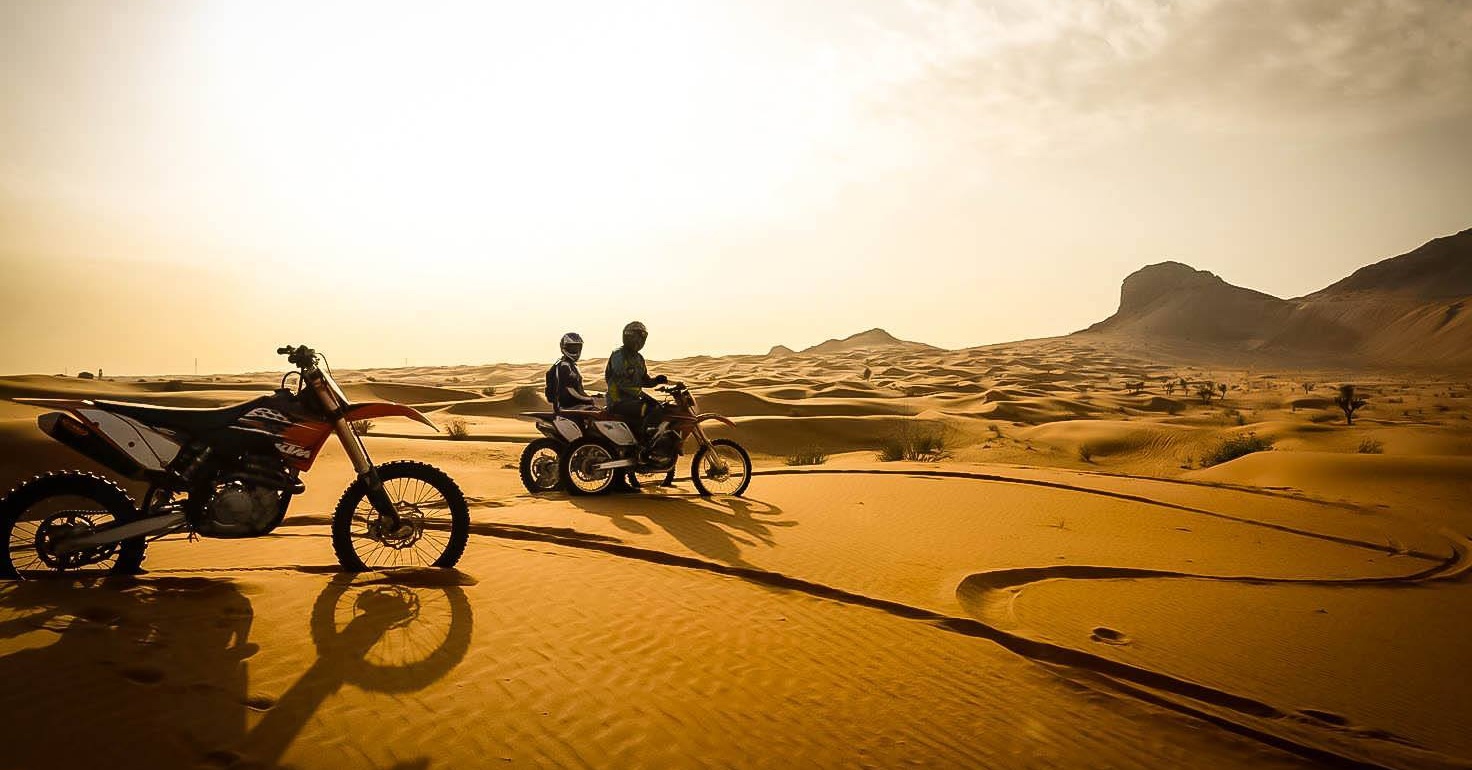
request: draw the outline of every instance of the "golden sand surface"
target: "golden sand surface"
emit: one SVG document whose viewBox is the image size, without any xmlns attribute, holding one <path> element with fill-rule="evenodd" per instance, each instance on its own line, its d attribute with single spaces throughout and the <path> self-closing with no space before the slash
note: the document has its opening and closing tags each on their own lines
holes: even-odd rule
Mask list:
<svg viewBox="0 0 1472 770">
<path fill-rule="evenodd" d="M 526 494 L 514 466 L 533 426 L 517 414 L 540 407 L 541 364 L 338 372 L 351 397 L 414 403 L 440 425 L 463 419 L 469 435 L 458 442 L 401 419 L 373 425 L 366 444 L 377 461 L 414 457 L 446 469 L 472 501 L 472 540 L 457 571 L 338 574 L 325 524 L 351 473 L 339 449 L 328 447 L 282 527 L 268 537 L 244 541 L 165 539 L 150 545 L 143 577 L 35 581 L 0 585 L 0 671 L 8 767 L 831 767 L 1204 767 L 1320 765 L 1430 768 L 1470 766 L 1472 595 L 1466 576 L 1472 516 L 1472 386 L 1449 375 L 1201 367 L 1072 338 L 954 351 L 910 347 L 652 362 L 650 369 L 690 383 L 701 407 L 737 421 L 726 433 L 752 449 L 759 469 L 745 498 L 699 498 L 686 480 L 641 494 L 588 498 Z M 273 374 L 187 379 L 0 377 L 0 397 L 86 395 L 189 406 L 234 402 L 274 386 Z M 0 488 L 54 468 L 98 469 L 35 430 L 36 409 L 0 399 Z M 942 434 L 945 456 L 928 462 L 879 462 L 875 451 L 903 431 Z M 1331 400 L 1338 383 L 1352 381 L 1369 404 L 1347 426 Z M 1272 449 L 1213 463 L 1222 441 L 1251 432 Z M 1226 395 L 1203 404 L 1196 383 L 1226 383 Z M 801 449 L 829 455 L 821 465 L 788 466 Z"/>
</svg>

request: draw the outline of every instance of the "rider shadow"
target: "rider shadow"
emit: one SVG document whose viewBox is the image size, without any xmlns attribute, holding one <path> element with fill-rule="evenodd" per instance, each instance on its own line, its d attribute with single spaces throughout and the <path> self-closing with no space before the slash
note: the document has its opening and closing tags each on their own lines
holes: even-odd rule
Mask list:
<svg viewBox="0 0 1472 770">
<path fill-rule="evenodd" d="M 0 712 L 6 713 L 6 765 L 20 767 L 104 766 L 127 768 L 246 764 L 273 767 L 323 702 L 345 683 L 380 692 L 402 693 L 424 688 L 454 668 L 468 650 L 472 620 L 469 602 L 458 586 L 363 580 L 344 575 L 331 581 L 315 600 L 310 631 L 319 658 L 277 701 L 250 694 L 246 663 L 259 649 L 247 640 L 254 615 L 250 601 L 231 580 L 199 577 L 163 577 L 32 581 L 6 585 L 0 595 L 0 628 L 0 645 L 23 648 L 0 658 Z M 434 639 L 432 650 L 416 650 L 405 641 Z M 250 710 L 266 712 L 252 729 L 248 715 Z M 427 617 L 432 629 L 417 628 Z"/>
<path fill-rule="evenodd" d="M 733 566 L 754 567 L 742 557 L 743 548 L 771 547 L 776 545 L 775 529 L 797 526 L 797 521 L 777 519 L 784 512 L 780 507 L 759 501 L 736 497 L 713 498 L 661 490 L 625 496 L 570 497 L 570 502 L 589 513 L 609 518 L 620 529 L 638 534 L 649 534 L 653 532 L 643 521 L 663 530 L 687 548 L 710 560 Z"/>
</svg>

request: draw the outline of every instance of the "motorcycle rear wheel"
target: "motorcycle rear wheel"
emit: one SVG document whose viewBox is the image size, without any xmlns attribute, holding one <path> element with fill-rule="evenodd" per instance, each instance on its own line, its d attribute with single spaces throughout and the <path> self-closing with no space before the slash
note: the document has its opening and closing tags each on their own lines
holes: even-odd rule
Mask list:
<svg viewBox="0 0 1472 770">
<path fill-rule="evenodd" d="M 563 486 L 561 471 L 561 456 L 564 443 L 544 436 L 528 444 L 521 456 L 519 464 L 519 475 L 524 486 L 532 495 L 555 491 Z"/>
<path fill-rule="evenodd" d="M 623 470 L 597 470 L 591 466 L 614 460 L 614 452 L 605 442 L 591 438 L 584 438 L 572 443 L 561 455 L 560 476 L 568 492 L 575 495 L 596 495 L 608 492 Z"/>
<path fill-rule="evenodd" d="M 107 523 L 132 521 L 140 516 L 130 496 L 118 485 L 100 475 L 79 471 L 62 471 L 39 475 L 11 490 L 0 502 L 0 533 L 4 533 L 5 551 L 0 556 L 0 579 L 30 579 L 61 575 L 98 574 L 133 574 L 139 571 L 146 547 L 145 538 L 135 538 L 66 557 L 47 552 L 45 545 L 49 538 L 59 534 L 62 527 L 94 529 Z"/>
<path fill-rule="evenodd" d="M 468 539 L 469 529 L 468 505 L 459 487 L 447 474 L 431 465 L 415 461 L 394 461 L 378 466 L 378 475 L 402 522 L 399 532 L 387 533 L 377 531 L 380 516 L 367 497 L 367 487 L 362 479 L 355 480 L 345 491 L 333 515 L 332 526 L 332 543 L 341 566 L 347 571 L 378 570 L 400 567 L 453 567 L 462 555 Z"/>
</svg>

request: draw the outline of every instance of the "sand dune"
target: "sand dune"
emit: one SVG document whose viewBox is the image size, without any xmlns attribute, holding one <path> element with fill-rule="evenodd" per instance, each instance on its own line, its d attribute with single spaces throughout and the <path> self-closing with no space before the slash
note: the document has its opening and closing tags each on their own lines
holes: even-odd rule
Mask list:
<svg viewBox="0 0 1472 770">
<path fill-rule="evenodd" d="M 1472 717 L 1459 677 L 1472 615 L 1466 573 L 1472 526 L 1472 386 L 1455 375 L 1194 363 L 1165 350 L 1082 336 L 952 351 L 897 345 L 775 355 L 654 361 L 650 368 L 690 383 L 701 407 L 733 418 L 736 428 L 713 427 L 753 450 L 760 470 L 745 500 L 701 500 L 685 482 L 640 496 L 584 499 L 524 494 L 514 467 L 533 426 L 519 414 L 541 409 L 541 364 L 338 372 L 352 398 L 414 402 L 441 426 L 463 421 L 469 440 L 457 441 L 406 420 L 376 420 L 366 441 L 375 460 L 415 457 L 447 469 L 473 502 L 472 542 L 457 573 L 338 576 L 326 535 L 327 516 L 353 475 L 336 447 L 328 448 L 281 530 L 262 541 L 155 542 L 144 578 L 0 586 L 0 660 L 12 730 L 40 735 L 63 716 L 127 702 L 85 742 L 21 742 L 9 755 L 18 768 L 91 763 L 106 744 L 112 766 L 320 767 L 615 766 L 763 767 L 834 766 L 1038 767 L 1284 766 L 1469 767 L 1472 751 L 1462 726 Z M 187 406 L 227 404 L 275 387 L 266 373 L 193 379 L 0 377 L 0 396 L 88 396 Z M 37 431 L 36 408 L 0 399 L 0 487 L 59 466 L 100 470 Z M 878 463 L 875 450 L 916 434 L 940 437 L 944 456 L 933 462 Z M 1339 382 L 1353 381 L 1370 404 L 1347 426 L 1332 399 Z M 799 449 L 830 455 L 820 468 L 787 467 Z M 1252 437 L 1271 448 L 1238 456 L 1229 447 Z"/>
</svg>

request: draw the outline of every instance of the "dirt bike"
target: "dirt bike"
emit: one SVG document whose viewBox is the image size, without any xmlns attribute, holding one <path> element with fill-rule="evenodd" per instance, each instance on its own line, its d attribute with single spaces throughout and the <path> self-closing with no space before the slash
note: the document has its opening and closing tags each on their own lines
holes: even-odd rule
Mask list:
<svg viewBox="0 0 1472 770">
<path fill-rule="evenodd" d="M 139 571 L 147 543 L 177 532 L 220 538 L 259 537 L 281 524 L 292 498 L 306 489 L 298 476 L 310 468 L 330 435 L 339 438 L 358 476 L 343 494 L 331 518 L 331 541 L 340 565 L 348 571 L 403 566 L 451 567 L 459 560 L 468 539 L 468 506 L 459 487 L 442 470 L 416 461 L 397 461 L 375 466 L 351 422 L 396 415 L 436 427 L 413 407 L 383 402 L 351 403 L 325 366 L 325 361 L 307 346 L 279 348 L 296 369 L 284 375 L 274 394 L 223 408 L 176 408 L 103 400 L 16 398 L 21 403 L 60 409 L 37 418 L 42 432 L 122 476 L 150 485 L 139 507 L 119 485 L 102 476 L 80 471 L 43 473 L 10 491 L 0 502 L 0 528 L 8 544 L 0 563 L 0 578 L 32 577 L 89 568 L 126 574 Z M 297 378 L 295 391 L 286 386 L 293 374 Z"/>
<path fill-rule="evenodd" d="M 594 430 L 593 421 L 615 419 L 596 406 L 582 409 L 555 409 L 550 412 L 523 412 L 522 416 L 536 420 L 538 429 L 544 437 L 530 442 L 522 453 L 519 464 L 519 474 L 525 488 L 534 495 L 564 489 L 560 468 L 563 449 Z M 632 484 L 642 487 L 648 485 L 673 486 L 676 476 L 676 468 L 672 463 L 668 469 L 634 473 Z"/>
<path fill-rule="evenodd" d="M 523 453 L 520 465 L 523 484 L 534 493 L 563 488 L 576 496 L 608 493 L 622 472 L 633 473 L 640 483 L 661 479 L 670 484 L 686 441 L 693 437 L 698 447 L 691 463 L 691 478 L 701 496 L 716 494 L 741 496 L 750 482 L 751 462 L 748 453 L 736 442 L 726 439 L 709 440 L 700 424 L 712 420 L 736 427 L 730 419 L 711 413 L 697 413 L 695 399 L 684 383 L 676 383 L 655 389 L 671 397 L 661 404 L 660 422 L 647 440 L 641 442 L 627 423 L 603 409 L 565 410 L 525 413 L 537 420 L 537 428 L 545 436 L 532 442 Z"/>
</svg>

